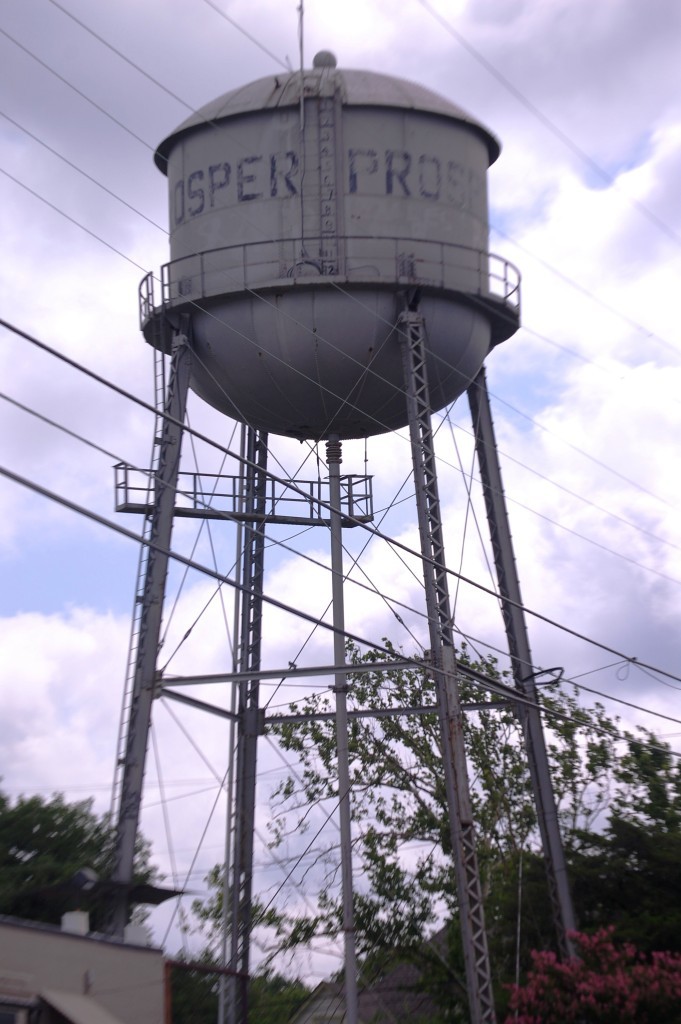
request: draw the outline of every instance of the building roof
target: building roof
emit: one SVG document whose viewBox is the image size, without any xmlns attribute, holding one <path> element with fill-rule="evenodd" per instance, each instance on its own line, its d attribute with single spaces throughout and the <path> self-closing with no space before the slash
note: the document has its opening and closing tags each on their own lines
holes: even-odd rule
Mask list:
<svg viewBox="0 0 681 1024">
<path fill-rule="evenodd" d="M 50 989 L 40 992 L 40 999 L 56 1010 L 72 1024 L 123 1024 L 120 1018 L 116 1017 L 92 999 L 75 993 Z"/>
<path fill-rule="evenodd" d="M 387 970 L 373 981 L 361 988 L 358 994 L 358 1024 L 424 1024 L 432 1019 L 440 1009 L 428 994 L 420 990 L 421 972 L 414 964 L 403 962 Z M 307 1000 L 290 1019 L 289 1024 L 305 1024 L 323 1017 L 324 1021 L 344 1022 L 345 1018 L 345 1005 L 343 982 L 321 982 Z"/>
<path fill-rule="evenodd" d="M 406 1022 L 413 1024 L 430 1021 L 439 1009 L 429 995 L 420 989 L 422 973 L 416 965 L 405 962 L 397 965 L 383 974 L 375 981 L 360 991 L 358 998 L 360 1022 L 368 1024 L 373 1021 Z"/>
</svg>

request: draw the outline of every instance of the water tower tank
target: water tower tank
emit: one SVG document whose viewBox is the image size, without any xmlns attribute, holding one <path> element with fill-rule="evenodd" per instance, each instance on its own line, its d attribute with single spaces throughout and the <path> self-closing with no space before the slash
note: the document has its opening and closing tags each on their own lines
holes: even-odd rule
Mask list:
<svg viewBox="0 0 681 1024">
<path fill-rule="evenodd" d="M 333 54 L 321 52 L 310 70 L 262 78 L 203 107 L 161 143 L 154 158 L 169 182 L 171 260 L 162 270 L 162 300 L 156 306 L 150 276 L 142 285 L 142 322 L 146 340 L 164 349 L 182 314 L 190 314 L 194 359 L 192 387 L 205 400 L 228 415 L 268 431 L 301 438 L 360 437 L 395 429 L 407 423 L 398 331 L 401 312 L 416 303 L 425 320 L 431 402 L 435 410 L 454 400 L 476 375 L 491 347 L 518 328 L 519 275 L 507 262 L 488 253 L 486 170 L 499 154 L 499 144 L 488 130 L 449 101 L 418 85 L 381 74 L 338 69 Z"/>
</svg>

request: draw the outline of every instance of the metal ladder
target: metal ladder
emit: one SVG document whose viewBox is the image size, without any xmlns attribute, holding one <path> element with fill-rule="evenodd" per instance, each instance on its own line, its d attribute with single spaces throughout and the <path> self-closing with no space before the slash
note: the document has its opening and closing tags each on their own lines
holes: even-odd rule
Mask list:
<svg viewBox="0 0 681 1024">
<path fill-rule="evenodd" d="M 339 274 L 338 223 L 338 194 L 336 164 L 336 139 L 335 96 L 321 96 L 318 101 L 319 136 L 320 210 L 320 251 L 322 275 Z"/>
<path fill-rule="evenodd" d="M 159 466 L 166 385 L 166 368 L 164 354 L 159 348 L 153 347 L 153 371 L 155 418 L 151 460 L 151 471 L 148 478 L 147 503 L 150 511 L 144 516 L 142 534 L 143 542 L 140 546 L 132 620 L 120 721 L 117 742 L 110 814 L 112 822 L 116 821 L 119 814 L 127 736 L 132 704 L 133 687 L 139 644 L 143 607 L 144 590 L 150 549 L 148 543 L 151 536 L 153 516 L 153 500 L 154 484 Z"/>
</svg>

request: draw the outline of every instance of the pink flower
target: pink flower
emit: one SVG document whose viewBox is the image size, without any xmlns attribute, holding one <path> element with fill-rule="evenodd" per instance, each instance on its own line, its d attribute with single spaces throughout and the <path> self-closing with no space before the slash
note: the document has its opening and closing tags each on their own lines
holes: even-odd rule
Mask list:
<svg viewBox="0 0 681 1024">
<path fill-rule="evenodd" d="M 511 986 L 510 1011 L 505 1024 L 612 1024 L 654 1024 L 662 1015 L 672 1013 L 681 999 L 681 955 L 658 951 L 646 958 L 632 943 L 614 944 L 614 927 L 607 927 L 589 935 L 574 932 L 571 936 L 581 956 L 561 963 L 551 951 L 533 951 L 531 968 L 525 986 Z"/>
</svg>

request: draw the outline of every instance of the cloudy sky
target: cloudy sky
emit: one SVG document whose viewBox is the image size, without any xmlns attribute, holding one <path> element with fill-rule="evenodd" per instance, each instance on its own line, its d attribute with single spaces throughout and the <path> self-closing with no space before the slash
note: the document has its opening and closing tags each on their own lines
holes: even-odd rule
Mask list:
<svg viewBox="0 0 681 1024">
<path fill-rule="evenodd" d="M 622 654 L 671 674 L 680 673 L 681 559 L 679 455 L 681 348 L 677 302 L 681 254 L 681 212 L 677 196 L 681 167 L 681 8 L 672 0 L 431 0 L 343 0 L 306 0 L 304 40 L 306 65 L 320 48 L 333 49 L 341 67 L 365 68 L 418 81 L 464 108 L 499 135 L 504 151 L 490 173 L 490 249 L 515 263 L 523 274 L 523 328 L 488 359 L 488 376 L 524 599 L 528 608 L 618 653 L 593 645 L 540 620 L 529 619 L 534 659 L 610 696 L 676 718 L 679 682 L 624 662 Z M 118 0 L 8 0 L 0 9 L 2 296 L 0 317 L 145 401 L 152 400 L 152 359 L 137 326 L 137 283 L 168 259 L 166 181 L 152 161 L 154 146 L 193 111 L 232 88 L 299 63 L 296 0 Z M 100 811 L 109 803 L 139 545 L 5 478 L 0 484 L 1 761 L 2 786 L 9 794 L 64 792 L 70 798 L 93 796 Z M 139 521 L 113 512 L 113 463 L 148 464 L 154 424 L 145 410 L 3 327 L 0 447 L 2 467 L 137 533 Z M 215 783 L 225 772 L 226 727 L 159 702 L 149 765 L 143 825 L 162 869 L 199 889 L 203 873 L 221 857 L 223 803 Z M 356 530 L 347 538 L 348 560 L 368 545 L 347 586 L 348 628 L 371 640 L 387 636 L 410 653 L 426 640 L 418 570 L 387 546 Z M 230 666 L 231 597 L 199 574 L 173 571 L 163 663 L 169 672 L 221 671 Z M 464 398 L 437 420 L 449 566 L 489 587 L 485 515 L 473 480 L 473 509 L 467 505 L 465 481 L 474 471 L 467 406 Z M 268 552 L 268 594 L 320 616 L 329 600 L 328 538 L 318 532 L 278 531 Z M 373 473 L 376 508 L 388 510 L 381 529 L 412 547 L 417 541 L 409 497 L 407 441 L 399 434 L 346 446 L 344 471 Z M 331 663 L 331 639 L 290 614 L 268 612 L 265 625 L 265 665 Z M 503 646 L 495 600 L 463 582 L 456 591 L 457 628 L 482 652 Z M 230 574 L 234 536 L 182 522 L 174 534 L 177 549 Z M 273 444 L 276 472 L 313 480 L 318 474 L 317 452 L 287 440 Z M 258 834 L 266 837 L 268 797 L 286 766 L 268 742 L 262 751 Z M 237 444 L 234 424 L 193 402 L 190 422 L 226 446 Z M 681 747 L 681 725 L 606 700 L 627 725 L 645 724 Z M 220 457 L 204 446 L 186 444 L 187 469 L 216 470 Z M 284 868 L 259 851 L 263 887 L 280 886 Z M 284 687 L 266 694 L 273 708 L 300 691 Z M 162 939 L 170 911 L 154 918 L 155 934 Z M 225 705 L 230 697 L 220 688 L 202 696 Z"/>
</svg>

